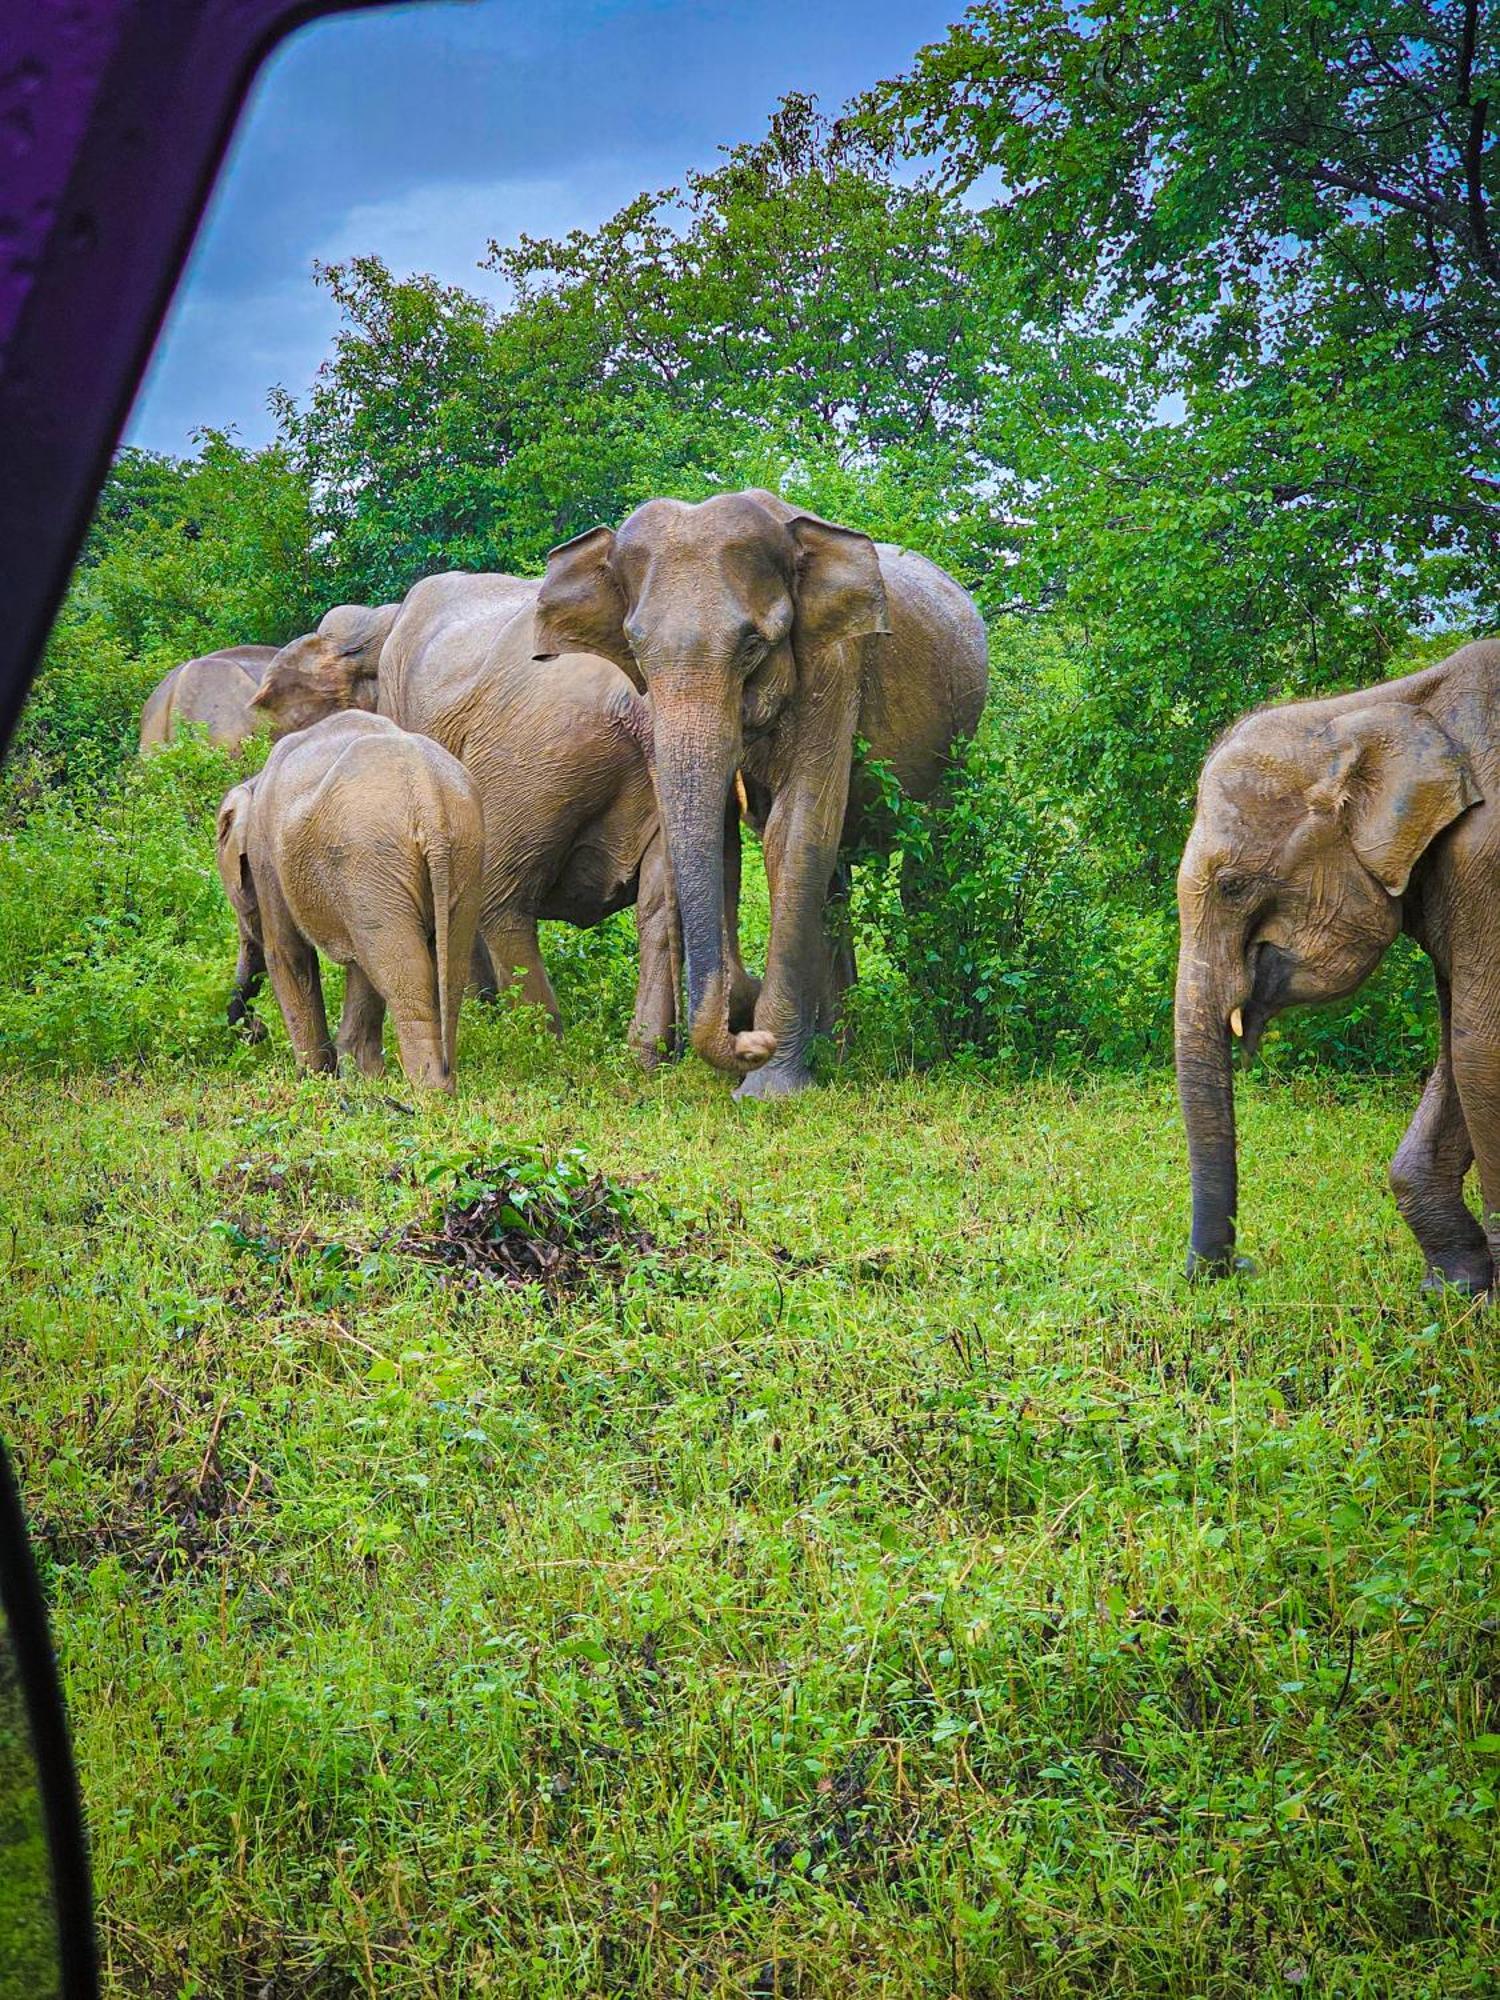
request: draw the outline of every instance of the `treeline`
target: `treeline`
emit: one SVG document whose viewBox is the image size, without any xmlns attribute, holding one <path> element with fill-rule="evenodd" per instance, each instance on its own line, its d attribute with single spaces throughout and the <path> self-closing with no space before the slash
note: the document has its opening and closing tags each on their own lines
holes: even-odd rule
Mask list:
<svg viewBox="0 0 1500 2000">
<path fill-rule="evenodd" d="M 1168 1052 L 1175 862 L 1204 748 L 1249 703 L 1379 678 L 1500 624 L 1500 253 L 1489 220 L 1500 177 L 1480 80 L 1496 63 L 1487 23 L 1458 5 L 1371 6 L 1340 13 L 1146 2 L 1131 9 L 979 5 L 902 77 L 830 121 L 802 96 L 784 99 L 763 138 L 674 189 L 640 196 L 597 230 L 487 252 L 511 299 L 505 308 L 365 258 L 320 273 L 343 312 L 334 348 L 307 399 L 277 393 L 278 443 L 255 454 L 213 436 L 184 464 L 126 453 L 111 480 L 26 726 L 17 775 L 66 765 L 70 784 L 124 756 L 144 688 L 174 658 L 232 640 L 284 640 L 335 600 L 384 601 L 440 567 L 538 570 L 548 546 L 651 495 L 769 483 L 818 511 L 927 551 L 973 589 L 992 627 L 993 700 L 946 809 L 904 820 L 928 893 L 908 916 L 888 867 L 866 865 L 857 892 L 869 971 L 857 1016 L 866 1047 L 914 1055 L 1137 1064 Z M 1271 1060 L 1404 1065 L 1419 1059 L 1429 1029 L 1410 967 L 1400 966 L 1340 1015 L 1290 1022 Z"/>
</svg>

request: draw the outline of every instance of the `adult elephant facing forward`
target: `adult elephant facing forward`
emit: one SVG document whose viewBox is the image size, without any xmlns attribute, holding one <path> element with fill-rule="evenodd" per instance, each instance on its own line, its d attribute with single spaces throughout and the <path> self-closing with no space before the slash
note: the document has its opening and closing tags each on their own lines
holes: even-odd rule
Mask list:
<svg viewBox="0 0 1500 2000">
<path fill-rule="evenodd" d="M 652 699 L 657 793 L 680 903 L 693 1046 L 714 1066 L 737 1073 L 769 1054 L 740 1084 L 740 1096 L 784 1096 L 809 1083 L 809 1048 L 827 986 L 828 950 L 822 916 L 841 847 L 864 835 L 864 801 L 850 792 L 854 741 L 860 736 L 914 798 L 928 798 L 942 780 L 954 740 L 977 724 L 986 691 L 987 666 L 984 628 L 967 593 L 927 559 L 800 511 L 768 491 L 750 490 L 697 503 L 652 500 L 633 512 L 617 533 L 598 527 L 551 552 L 535 613 L 538 658 L 584 649 L 614 660 Z M 764 840 L 772 909 L 768 964 L 751 1034 L 734 1035 L 729 1024 L 723 828 L 735 770 L 742 769 Z"/>
</svg>

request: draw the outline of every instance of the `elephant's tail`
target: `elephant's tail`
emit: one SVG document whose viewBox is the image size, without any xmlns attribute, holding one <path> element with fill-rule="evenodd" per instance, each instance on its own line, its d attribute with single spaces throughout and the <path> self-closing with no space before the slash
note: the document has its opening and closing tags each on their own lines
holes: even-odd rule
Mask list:
<svg viewBox="0 0 1500 2000">
<path fill-rule="evenodd" d="M 450 1035 L 450 1005 L 448 940 L 450 897 L 450 847 L 446 832 L 430 832 L 426 846 L 426 856 L 434 907 L 434 935 L 442 1058 L 444 1074 L 451 1073 L 453 1045 Z"/>
</svg>

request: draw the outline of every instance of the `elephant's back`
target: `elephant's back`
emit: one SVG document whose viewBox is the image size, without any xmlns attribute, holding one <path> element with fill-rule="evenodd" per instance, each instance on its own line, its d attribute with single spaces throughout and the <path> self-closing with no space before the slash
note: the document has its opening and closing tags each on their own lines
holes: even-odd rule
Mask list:
<svg viewBox="0 0 1500 2000">
<path fill-rule="evenodd" d="M 257 720 L 249 705 L 276 650 L 269 647 L 235 647 L 189 660 L 176 670 L 168 699 L 167 727 L 171 733 L 183 722 L 203 725 L 214 742 L 233 748 L 255 731 Z"/>
<path fill-rule="evenodd" d="M 865 640 L 867 666 L 860 726 L 875 758 L 889 764 L 910 796 L 928 796 L 940 781 L 953 743 L 977 727 L 987 693 L 988 655 L 986 629 L 971 596 L 955 579 L 925 556 L 893 545 L 877 544 L 891 627 L 889 635 Z"/>
<path fill-rule="evenodd" d="M 142 756 L 165 745 L 170 739 L 172 724 L 172 695 L 181 667 L 174 667 L 158 682 L 143 705 L 139 737 L 139 752 Z"/>
<path fill-rule="evenodd" d="M 449 736 L 462 733 L 469 713 L 477 707 L 506 702 L 514 692 L 518 674 L 530 668 L 530 613 L 539 582 L 495 574 L 450 573 L 424 580 L 409 593 L 385 643 L 380 666 L 380 709 L 403 726 L 419 730 L 456 749 Z M 526 645 L 518 634 L 506 642 L 510 627 L 523 616 Z"/>
</svg>

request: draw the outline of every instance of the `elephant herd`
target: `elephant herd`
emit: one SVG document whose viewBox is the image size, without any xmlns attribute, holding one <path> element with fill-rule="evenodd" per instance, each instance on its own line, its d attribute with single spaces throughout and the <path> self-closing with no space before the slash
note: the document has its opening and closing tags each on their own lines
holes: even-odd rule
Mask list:
<svg viewBox="0 0 1500 2000">
<path fill-rule="evenodd" d="M 386 1007 L 412 1082 L 449 1088 L 465 985 L 490 994 L 511 984 L 559 1020 L 536 929 L 544 917 L 586 927 L 633 903 L 640 950 L 631 1043 L 647 1065 L 687 1043 L 753 1099 L 804 1088 L 813 1036 L 835 1024 L 854 961 L 838 917 L 846 850 L 880 833 L 858 748 L 892 772 L 908 797 L 931 798 L 986 699 L 987 635 L 967 593 L 930 561 L 752 490 L 689 504 L 659 498 L 552 551 L 541 579 L 451 573 L 419 582 L 398 606 L 338 608 L 285 648 L 236 647 L 178 667 L 149 698 L 141 726 L 143 752 L 192 719 L 230 743 L 267 721 L 278 740 L 261 774 L 231 790 L 218 815 L 218 864 L 241 931 L 231 1019 L 242 1020 L 266 970 L 302 1063 L 379 1070 Z M 1484 802 L 1500 788 L 1500 642 L 1481 641 L 1418 673 L 1362 691 L 1254 710 L 1221 738 L 1205 763 L 1178 884 L 1177 1070 L 1193 1179 L 1190 1276 L 1234 1271 L 1237 1177 L 1232 1075 L 1233 1040 L 1252 1051 L 1274 1013 L 1352 994 L 1403 930 L 1432 958 L 1441 1010 L 1441 1054 L 1390 1171 L 1398 1205 L 1423 1251 L 1429 1283 L 1489 1293 L 1500 1253 L 1500 819 Z M 763 980 L 740 960 L 737 911 L 742 820 L 763 842 L 772 918 Z M 319 951 L 349 967 L 341 1027 L 330 1040 L 318 979 Z M 1477 1160 L 1484 1220 L 1465 1203 L 1462 1181 Z"/>
</svg>

